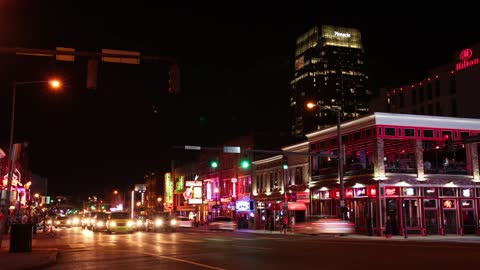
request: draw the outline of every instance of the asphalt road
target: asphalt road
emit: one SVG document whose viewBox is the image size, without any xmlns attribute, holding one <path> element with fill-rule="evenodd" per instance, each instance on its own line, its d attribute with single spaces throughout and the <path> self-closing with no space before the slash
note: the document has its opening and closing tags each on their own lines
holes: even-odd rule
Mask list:
<svg viewBox="0 0 480 270">
<path fill-rule="evenodd" d="M 46 269 L 150 269 L 237 269 L 242 270 L 291 269 L 295 270 L 306 269 L 431 269 L 477 269 L 480 262 L 480 245 L 472 243 L 378 241 L 350 239 L 340 237 L 260 234 L 196 231 L 187 231 L 172 233 L 151 233 L 139 232 L 132 234 L 115 234 L 95 233 L 77 228 L 58 230 L 58 237 L 37 242 L 36 246 L 53 247 L 60 248 L 57 264 Z"/>
</svg>

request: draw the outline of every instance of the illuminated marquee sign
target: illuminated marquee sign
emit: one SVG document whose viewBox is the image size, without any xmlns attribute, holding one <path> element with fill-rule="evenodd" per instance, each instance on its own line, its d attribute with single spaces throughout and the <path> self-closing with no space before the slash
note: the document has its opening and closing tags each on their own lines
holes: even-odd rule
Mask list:
<svg viewBox="0 0 480 270">
<path fill-rule="evenodd" d="M 350 38 L 351 36 L 351 34 L 349 33 L 345 33 L 334 31 L 334 35 L 338 37 Z"/>
<path fill-rule="evenodd" d="M 247 211 L 251 210 L 250 207 L 250 202 L 248 201 L 236 201 L 236 210 L 241 211 Z"/>
<path fill-rule="evenodd" d="M 456 63 L 455 67 L 457 71 L 476 65 L 480 63 L 480 62 L 479 58 L 470 59 L 473 55 L 473 51 L 471 49 L 467 48 L 468 49 L 465 49 L 460 53 L 459 58 L 462 62 Z"/>
<path fill-rule="evenodd" d="M 368 196 L 371 197 L 376 197 L 377 195 L 377 188 L 375 187 L 369 187 L 368 190 Z"/>
<path fill-rule="evenodd" d="M 355 197 L 363 197 L 367 196 L 366 188 L 359 188 L 355 189 Z"/>
<path fill-rule="evenodd" d="M 206 185 L 206 199 L 208 200 L 212 200 L 212 184 L 211 182 L 207 182 Z"/>
<path fill-rule="evenodd" d="M 22 186 L 21 181 L 20 183 L 21 175 L 21 174 L 18 169 L 15 169 L 13 174 L 12 175 L 12 179 L 11 186 L 13 187 Z M 5 188 L 8 184 L 8 173 L 4 175 L 2 183 Z"/>
</svg>

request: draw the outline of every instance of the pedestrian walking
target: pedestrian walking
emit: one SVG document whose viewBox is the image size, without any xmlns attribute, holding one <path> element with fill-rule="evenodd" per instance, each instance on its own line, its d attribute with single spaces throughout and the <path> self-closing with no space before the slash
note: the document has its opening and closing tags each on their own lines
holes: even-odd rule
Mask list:
<svg viewBox="0 0 480 270">
<path fill-rule="evenodd" d="M 287 233 L 288 223 L 288 217 L 285 215 L 283 219 L 283 225 L 282 230 L 285 235 Z"/>
<path fill-rule="evenodd" d="M 386 227 L 386 238 L 391 238 L 393 233 L 393 229 L 391 220 L 390 216 L 387 216 Z"/>
</svg>

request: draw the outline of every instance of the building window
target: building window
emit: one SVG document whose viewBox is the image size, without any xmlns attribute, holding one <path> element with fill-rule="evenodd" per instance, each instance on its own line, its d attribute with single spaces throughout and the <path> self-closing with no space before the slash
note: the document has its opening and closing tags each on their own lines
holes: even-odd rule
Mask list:
<svg viewBox="0 0 480 270">
<path fill-rule="evenodd" d="M 454 76 L 452 76 L 452 78 L 451 76 L 449 80 L 450 86 L 450 93 L 452 94 L 456 93 L 456 80 Z"/>
<path fill-rule="evenodd" d="M 452 115 L 450 116 L 456 117 L 457 115 L 457 107 L 456 100 L 457 99 L 453 98 L 451 100 L 451 106 L 452 110 L 451 111 Z"/>
<path fill-rule="evenodd" d="M 395 128 L 385 128 L 385 135 L 390 136 L 395 136 Z"/>
<path fill-rule="evenodd" d="M 434 134 L 433 130 L 424 130 L 423 133 L 423 137 L 426 138 L 434 138 Z"/>
<path fill-rule="evenodd" d="M 468 137 L 469 137 L 469 132 L 461 132 L 460 131 L 461 139 Z"/>
<path fill-rule="evenodd" d="M 442 116 L 442 110 L 440 104 L 440 102 L 437 102 L 436 105 L 436 115 L 438 116 Z"/>
<path fill-rule="evenodd" d="M 435 82 L 435 89 L 436 97 L 440 97 L 440 80 L 437 79 Z"/>
<path fill-rule="evenodd" d="M 299 185 L 303 183 L 303 174 L 302 167 L 298 167 L 296 168 L 295 169 L 295 185 Z"/>
<path fill-rule="evenodd" d="M 417 99 L 416 93 L 417 93 L 416 89 L 413 89 L 411 93 L 411 99 L 412 105 L 416 105 L 417 101 L 416 103 L 417 100 L 416 97 Z"/>
<path fill-rule="evenodd" d="M 415 136 L 414 129 L 404 129 L 405 136 L 408 137 L 413 137 Z"/>
<path fill-rule="evenodd" d="M 433 96 L 432 85 L 429 83 L 427 86 L 427 96 L 428 100 L 432 100 Z"/>
</svg>

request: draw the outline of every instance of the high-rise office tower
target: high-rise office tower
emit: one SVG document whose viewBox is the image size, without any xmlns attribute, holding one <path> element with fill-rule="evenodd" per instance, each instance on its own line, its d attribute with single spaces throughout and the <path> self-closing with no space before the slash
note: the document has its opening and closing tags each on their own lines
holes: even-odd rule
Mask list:
<svg viewBox="0 0 480 270">
<path fill-rule="evenodd" d="M 291 133 L 295 136 L 301 136 L 305 134 L 337 123 L 335 112 L 324 108 L 340 109 L 342 121 L 354 118 L 368 113 L 368 104 L 371 94 L 366 83 L 368 77 L 365 72 L 365 60 L 360 31 L 356 29 L 324 25 L 319 27 L 314 27 L 298 38 L 296 42 L 294 78 L 291 82 L 290 106 L 291 114 Z M 309 102 L 317 102 L 323 106 L 323 110 L 318 107 L 309 109 L 305 106 Z"/>
</svg>

